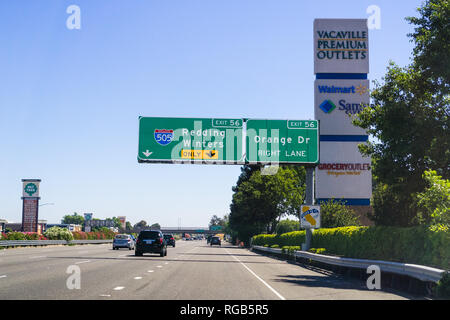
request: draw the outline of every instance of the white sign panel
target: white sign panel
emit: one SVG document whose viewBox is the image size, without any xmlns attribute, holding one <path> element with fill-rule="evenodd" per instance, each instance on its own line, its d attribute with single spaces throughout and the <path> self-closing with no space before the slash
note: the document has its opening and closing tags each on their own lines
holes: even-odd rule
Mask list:
<svg viewBox="0 0 450 320">
<path fill-rule="evenodd" d="M 347 199 L 370 199 L 372 195 L 372 182 L 371 161 L 370 157 L 363 157 L 358 149 L 359 142 L 320 142 L 320 164 L 315 168 L 316 180 L 316 199 L 328 199 L 333 198 L 337 200 L 342 198 Z"/>
<path fill-rule="evenodd" d="M 362 111 L 365 107 L 369 105 L 370 100 L 369 89 L 369 80 L 315 80 L 314 84 L 315 94 L 315 119 L 320 121 L 320 135 L 367 135 L 364 129 L 353 125 L 352 118 Z"/>
<path fill-rule="evenodd" d="M 369 73 L 369 48 L 367 19 L 314 19 L 314 73 Z"/>
<path fill-rule="evenodd" d="M 39 197 L 39 185 L 41 180 L 36 179 L 32 179 L 28 180 L 23 179 L 22 181 L 23 183 L 23 190 L 22 188 L 23 193 L 23 197 L 27 198 L 28 197 Z"/>
<path fill-rule="evenodd" d="M 303 228 L 320 228 L 320 206 L 314 206 L 304 205 L 302 206 L 301 207 L 301 214 L 300 219 L 302 229 Z"/>
</svg>

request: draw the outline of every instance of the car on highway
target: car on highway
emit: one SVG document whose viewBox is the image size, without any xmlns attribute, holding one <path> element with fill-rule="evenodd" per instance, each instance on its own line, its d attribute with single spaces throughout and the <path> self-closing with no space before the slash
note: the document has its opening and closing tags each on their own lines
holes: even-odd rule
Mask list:
<svg viewBox="0 0 450 320">
<path fill-rule="evenodd" d="M 175 247 L 175 240 L 172 234 L 164 234 L 164 239 L 165 239 L 168 246 L 170 245 L 174 247 Z"/>
<path fill-rule="evenodd" d="M 144 230 L 139 233 L 136 244 L 135 249 L 135 256 L 141 256 L 145 253 L 159 253 L 161 257 L 166 256 L 167 254 L 167 244 L 164 238 L 163 233 L 159 230 Z"/>
<path fill-rule="evenodd" d="M 214 245 L 218 245 L 221 246 L 221 241 L 220 237 L 216 236 L 213 236 L 210 241 L 210 246 Z"/>
<path fill-rule="evenodd" d="M 116 235 L 113 241 L 113 250 L 117 250 L 120 248 L 128 248 L 129 250 L 133 250 L 135 247 L 135 242 L 134 238 L 130 235 L 126 234 L 120 234 Z"/>
</svg>

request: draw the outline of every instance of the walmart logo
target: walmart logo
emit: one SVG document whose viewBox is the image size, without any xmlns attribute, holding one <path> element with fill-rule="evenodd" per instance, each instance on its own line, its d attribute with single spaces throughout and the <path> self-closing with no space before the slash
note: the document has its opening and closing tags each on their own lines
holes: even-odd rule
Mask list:
<svg viewBox="0 0 450 320">
<path fill-rule="evenodd" d="M 320 109 L 326 113 L 331 113 L 336 107 L 336 105 L 330 100 L 326 100 L 322 102 L 319 107 L 320 107 Z"/>
<path fill-rule="evenodd" d="M 356 94 L 354 93 L 361 95 L 365 94 L 368 90 L 369 89 L 361 84 L 357 86 L 341 87 L 337 86 L 319 85 L 318 87 L 319 93 L 336 94 Z"/>
</svg>

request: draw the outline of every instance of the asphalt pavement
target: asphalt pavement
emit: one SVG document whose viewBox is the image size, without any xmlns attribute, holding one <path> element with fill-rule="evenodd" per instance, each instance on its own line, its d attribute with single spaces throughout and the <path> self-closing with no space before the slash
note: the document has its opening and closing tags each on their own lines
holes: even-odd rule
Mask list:
<svg viewBox="0 0 450 320">
<path fill-rule="evenodd" d="M 176 248 L 168 247 L 168 254 L 164 257 L 154 254 L 145 254 L 140 257 L 134 256 L 134 251 L 126 249 L 112 250 L 112 244 L 63 246 L 53 246 L 34 248 L 19 248 L 0 250 L 0 300 L 19 299 L 31 300 L 52 299 L 60 299 L 109 300 L 114 299 L 155 300 L 345 300 L 349 299 L 366 300 L 401 300 L 415 298 L 407 294 L 367 289 L 364 283 L 320 270 L 314 270 L 292 263 L 263 255 L 225 243 L 221 247 L 208 245 L 205 241 L 180 241 L 176 242 Z"/>
</svg>

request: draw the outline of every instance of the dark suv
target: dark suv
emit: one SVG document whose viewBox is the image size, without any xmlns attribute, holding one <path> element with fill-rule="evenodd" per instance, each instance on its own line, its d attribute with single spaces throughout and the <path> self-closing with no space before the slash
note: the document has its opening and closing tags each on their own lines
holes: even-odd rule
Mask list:
<svg viewBox="0 0 450 320">
<path fill-rule="evenodd" d="M 145 253 L 159 253 L 161 257 L 168 255 L 167 254 L 167 245 L 165 240 L 161 231 L 157 230 L 144 230 L 140 232 L 140 233 L 137 239 L 135 249 L 135 256 L 141 256 Z"/>
<path fill-rule="evenodd" d="M 168 246 L 170 245 L 174 247 L 175 247 L 175 240 L 172 234 L 164 234 L 164 239 L 165 239 Z"/>
<path fill-rule="evenodd" d="M 221 241 L 220 237 L 216 236 L 213 236 L 210 241 L 210 246 L 214 245 L 218 245 L 221 246 Z"/>
</svg>

